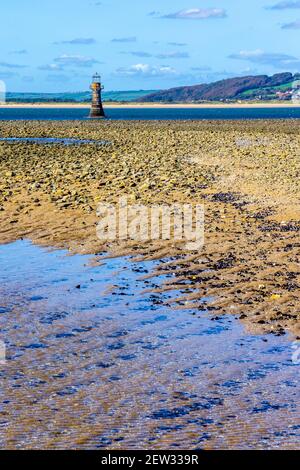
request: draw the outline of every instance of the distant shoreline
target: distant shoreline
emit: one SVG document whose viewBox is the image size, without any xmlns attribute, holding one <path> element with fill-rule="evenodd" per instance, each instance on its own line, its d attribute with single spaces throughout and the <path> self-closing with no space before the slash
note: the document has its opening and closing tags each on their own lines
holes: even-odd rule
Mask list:
<svg viewBox="0 0 300 470">
<path fill-rule="evenodd" d="M 106 104 L 103 102 L 104 108 L 110 109 L 113 108 L 132 108 L 136 109 L 141 108 L 175 108 L 214 108 L 218 109 L 231 108 L 287 108 L 300 107 L 300 103 L 285 102 L 283 103 L 267 103 L 269 102 L 261 103 L 232 103 L 228 104 L 222 103 L 203 103 L 199 104 L 185 103 L 168 104 L 154 103 L 129 103 L 123 104 L 115 103 L 117 104 L 110 103 Z M 0 104 L 0 109 L 29 108 L 55 108 L 59 109 L 68 108 L 81 108 L 86 109 L 90 108 L 90 104 L 84 103 L 50 103 L 14 103 Z"/>
</svg>

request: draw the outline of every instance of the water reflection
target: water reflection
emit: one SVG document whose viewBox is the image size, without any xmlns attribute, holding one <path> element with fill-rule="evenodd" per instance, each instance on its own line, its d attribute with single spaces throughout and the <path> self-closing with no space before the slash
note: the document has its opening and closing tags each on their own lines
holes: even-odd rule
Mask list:
<svg viewBox="0 0 300 470">
<path fill-rule="evenodd" d="M 296 448 L 299 441 L 297 390 L 298 367 L 292 363 L 290 342 L 284 337 L 246 335 L 240 323 L 231 316 L 217 318 L 202 312 L 173 311 L 163 304 L 169 299 L 167 294 L 142 294 L 143 289 L 151 287 L 153 281 L 140 278 L 154 266 L 150 262 L 135 264 L 126 259 L 112 259 L 97 267 L 91 266 L 87 256 L 66 257 L 63 251 L 48 251 L 23 241 L 0 247 L 0 337 L 7 345 L 7 362 L 0 370 L 0 431 L 2 448 L 78 448 L 145 449 L 274 448 Z"/>
</svg>

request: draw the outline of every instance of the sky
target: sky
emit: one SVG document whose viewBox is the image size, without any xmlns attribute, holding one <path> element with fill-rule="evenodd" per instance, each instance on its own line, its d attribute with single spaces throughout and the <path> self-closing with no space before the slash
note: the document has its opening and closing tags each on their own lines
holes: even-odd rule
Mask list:
<svg viewBox="0 0 300 470">
<path fill-rule="evenodd" d="M 51 92 L 84 91 L 88 89 L 93 73 L 100 73 L 106 90 L 148 90 L 210 82 L 241 75 L 273 74 L 286 71 L 300 72 L 299 38 L 300 34 L 300 0 L 254 0 L 248 1 L 230 0 L 52 0 L 1 0 L 0 57 L 0 79 L 5 82 L 8 92 Z"/>
</svg>

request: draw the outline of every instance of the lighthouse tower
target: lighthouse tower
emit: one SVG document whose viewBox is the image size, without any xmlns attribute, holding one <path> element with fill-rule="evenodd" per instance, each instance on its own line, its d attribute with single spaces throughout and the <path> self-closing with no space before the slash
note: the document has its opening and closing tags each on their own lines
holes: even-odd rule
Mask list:
<svg viewBox="0 0 300 470">
<path fill-rule="evenodd" d="M 101 92 L 104 88 L 102 84 L 101 83 L 101 79 L 100 75 L 96 73 L 93 77 L 93 80 L 91 85 L 90 88 L 92 91 L 92 103 L 90 113 L 90 118 L 101 118 L 105 117 L 105 114 L 103 109 L 101 96 Z"/>
</svg>

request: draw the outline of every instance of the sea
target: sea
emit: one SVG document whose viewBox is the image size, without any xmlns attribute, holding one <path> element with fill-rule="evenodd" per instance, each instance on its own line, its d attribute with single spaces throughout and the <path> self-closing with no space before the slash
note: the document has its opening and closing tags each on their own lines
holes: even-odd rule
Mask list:
<svg viewBox="0 0 300 470">
<path fill-rule="evenodd" d="M 105 110 L 107 119 L 118 120 L 226 120 L 257 119 L 300 119 L 300 107 L 256 108 L 248 108 L 244 107 L 238 108 L 188 108 L 184 107 L 180 108 L 167 107 L 161 108 L 146 107 L 136 108 L 130 108 L 114 107 Z M 0 120 L 83 120 L 88 119 L 89 110 L 86 108 L 0 108 Z"/>
</svg>

